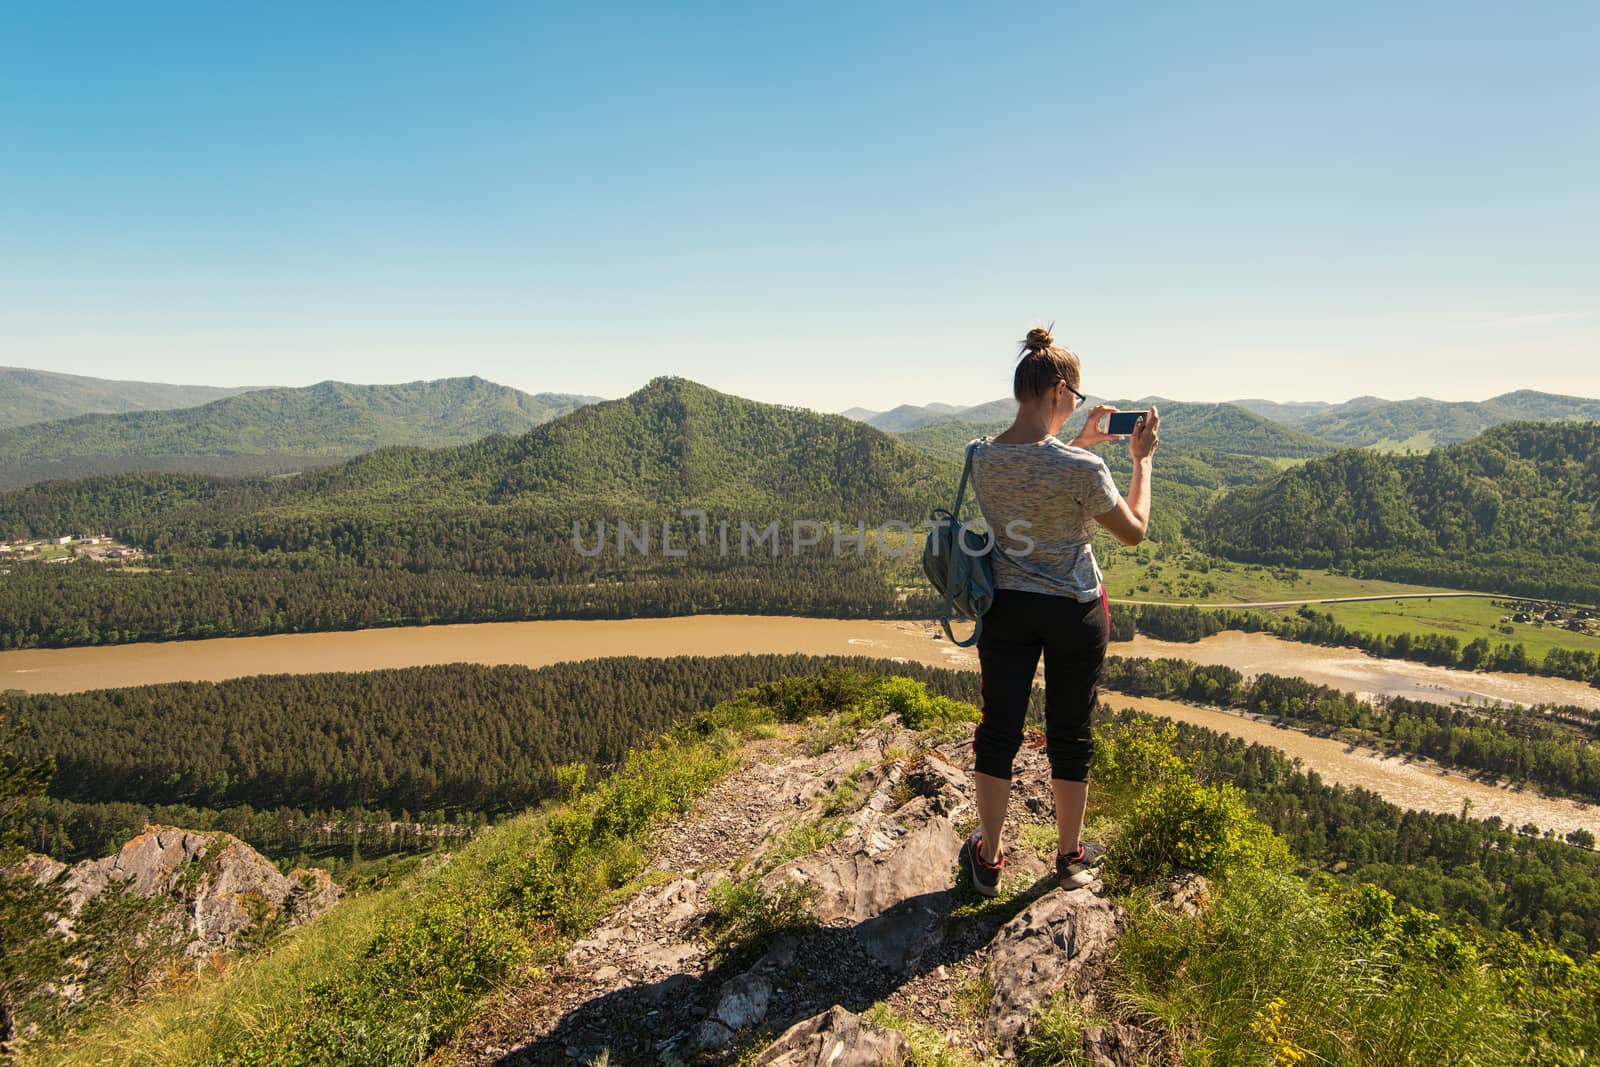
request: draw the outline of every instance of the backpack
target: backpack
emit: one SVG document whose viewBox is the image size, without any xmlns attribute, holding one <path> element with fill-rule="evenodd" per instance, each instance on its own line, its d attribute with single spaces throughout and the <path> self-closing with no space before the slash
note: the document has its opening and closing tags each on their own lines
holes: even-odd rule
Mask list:
<svg viewBox="0 0 1600 1067">
<path fill-rule="evenodd" d="M 923 569 L 934 586 L 945 597 L 940 620 L 945 633 L 957 647 L 970 647 L 978 641 L 984 616 L 994 599 L 991 553 L 995 543 L 992 534 L 981 535 L 965 530 L 958 517 L 972 462 L 972 454 L 977 442 L 968 445 L 955 501 L 951 509 L 934 508 L 929 516 L 933 524 L 926 541 L 923 556 Z M 956 640 L 950 623 L 954 617 L 974 620 L 975 629 L 967 641 Z M 983 538 L 981 551 L 973 546 L 969 535 Z"/>
</svg>

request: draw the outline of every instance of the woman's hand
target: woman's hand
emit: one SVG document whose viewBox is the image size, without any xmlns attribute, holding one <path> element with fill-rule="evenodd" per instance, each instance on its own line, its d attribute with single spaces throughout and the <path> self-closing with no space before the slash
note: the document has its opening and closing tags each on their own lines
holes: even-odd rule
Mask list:
<svg viewBox="0 0 1600 1067">
<path fill-rule="evenodd" d="M 1073 446 L 1086 449 L 1098 444 L 1119 439 L 1121 435 L 1110 434 L 1101 429 L 1101 422 L 1104 417 L 1119 410 L 1115 405 L 1105 404 L 1097 404 L 1089 410 L 1085 423 L 1077 436 L 1069 443 Z"/>
<path fill-rule="evenodd" d="M 1158 434 L 1160 418 L 1157 410 L 1153 404 L 1147 414 L 1138 421 L 1134 431 L 1128 438 L 1128 445 L 1131 458 L 1136 462 L 1151 456 L 1158 446 L 1159 442 Z"/>
</svg>

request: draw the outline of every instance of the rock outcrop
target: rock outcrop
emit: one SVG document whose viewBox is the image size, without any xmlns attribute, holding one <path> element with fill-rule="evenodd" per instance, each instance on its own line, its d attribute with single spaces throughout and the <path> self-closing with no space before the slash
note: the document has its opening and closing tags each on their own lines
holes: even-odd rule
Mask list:
<svg viewBox="0 0 1600 1067">
<path fill-rule="evenodd" d="M 854 830 L 822 850 L 786 864 L 766 877 L 769 888 L 785 881 L 807 887 L 817 895 L 811 912 L 823 924 L 847 921 L 855 925 L 858 938 L 869 956 L 890 969 L 905 972 L 937 938 L 943 912 L 948 910 L 951 874 L 961 846 L 961 837 L 931 797 L 919 796 L 893 811 L 872 811 L 871 800 L 862 810 L 873 814 Z M 899 775 L 890 775 L 884 782 L 891 790 Z M 872 799 L 890 794 L 882 789 Z"/>
<path fill-rule="evenodd" d="M 1109 900 L 1088 890 L 1065 891 L 1058 888 L 1042 896 L 1000 929 L 993 942 L 988 971 L 993 989 L 985 1029 L 998 1045 L 1009 1046 L 1025 1033 L 1028 1016 L 1045 1005 L 1057 991 L 1074 989 L 1087 964 L 1099 963 L 1115 938 L 1119 921 L 1117 909 Z"/>
<path fill-rule="evenodd" d="M 613 1063 L 756 1063 L 773 1067 L 897 1063 L 913 1058 L 906 1022 L 978 1061 L 1014 1057 L 1040 1009 L 1063 990 L 1100 1015 L 1094 993 L 1122 919 L 1116 905 L 1095 886 L 1068 891 L 1056 885 L 1051 859 L 1027 845 L 1013 822 L 1004 899 L 985 902 L 965 886 L 957 855 L 973 820 L 969 738 L 934 746 L 888 721 L 823 754 L 803 754 L 791 734 L 754 742 L 742 753 L 741 768 L 718 785 L 679 824 L 665 830 L 647 864 L 647 885 L 568 951 L 563 966 L 537 994 L 498 1006 L 443 1054 L 448 1062 L 499 1066 L 593 1062 L 604 1054 Z M 759 885 L 765 900 L 801 901 L 806 912 L 742 951 L 708 941 L 708 918 L 723 897 L 718 884 Z M 1153 1038 L 1134 1027 L 1108 1021 L 1084 1030 L 1081 1053 L 1098 1067 L 1151 1062 Z M 1042 829 L 1050 825 L 1049 775 L 1043 751 L 1025 748 L 1019 756 L 1014 814 Z M 810 825 L 824 844 L 793 856 L 794 830 Z"/>
<path fill-rule="evenodd" d="M 754 1067 L 873 1067 L 904 1062 L 912 1051 L 909 1041 L 900 1032 L 873 1027 L 858 1015 L 836 1005 L 827 1011 L 797 1023 L 786 1031 L 753 1061 Z"/>
<path fill-rule="evenodd" d="M 117 883 L 128 883 L 130 891 L 143 897 L 170 897 L 173 909 L 182 911 L 185 925 L 192 936 L 184 952 L 193 958 L 246 945 L 259 923 L 295 925 L 320 915 L 336 902 L 341 891 L 321 869 L 297 869 L 284 876 L 268 859 L 230 833 L 204 833 L 163 826 L 149 826 L 110 856 L 81 862 L 71 867 L 42 856 L 29 856 L 22 864 L 40 883 L 62 875 L 70 912 L 60 920 L 65 930 L 87 901 Z"/>
</svg>

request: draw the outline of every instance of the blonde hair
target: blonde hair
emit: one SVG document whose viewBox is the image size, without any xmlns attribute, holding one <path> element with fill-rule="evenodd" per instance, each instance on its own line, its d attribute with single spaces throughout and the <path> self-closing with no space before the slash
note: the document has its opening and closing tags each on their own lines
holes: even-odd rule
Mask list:
<svg viewBox="0 0 1600 1067">
<path fill-rule="evenodd" d="M 1064 380 L 1069 387 L 1076 390 L 1079 384 L 1080 368 L 1078 357 L 1067 348 L 1056 345 L 1049 327 L 1034 327 L 1021 343 L 1022 352 L 1014 376 L 1014 397 L 1020 402 L 1038 398 L 1053 389 L 1057 381 Z"/>
</svg>

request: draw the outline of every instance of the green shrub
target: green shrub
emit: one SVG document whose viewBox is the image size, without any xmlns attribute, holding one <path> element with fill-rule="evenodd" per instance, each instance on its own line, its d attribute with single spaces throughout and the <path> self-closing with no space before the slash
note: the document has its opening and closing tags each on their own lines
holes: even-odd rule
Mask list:
<svg viewBox="0 0 1600 1067">
<path fill-rule="evenodd" d="M 770 709 L 779 721 L 792 723 L 836 713 L 855 707 L 879 680 L 878 676 L 851 669 L 829 668 L 819 675 L 779 679 L 756 686 L 745 692 L 751 702 Z"/>
<path fill-rule="evenodd" d="M 793 859 L 818 851 L 844 835 L 851 828 L 848 820 L 836 817 L 802 821 L 789 828 L 773 845 L 769 852 L 764 855 L 757 869 L 764 874 Z"/>
<path fill-rule="evenodd" d="M 1493 965 L 1502 996 L 1521 1018 L 1527 1040 L 1526 1062 L 1541 1067 L 1575 1067 L 1592 1061 L 1593 1050 L 1600 1049 L 1600 954 L 1592 954 L 1581 964 L 1543 939 L 1522 937 L 1505 931 L 1484 951 L 1484 958 Z"/>
<path fill-rule="evenodd" d="M 587 781 L 587 766 L 580 762 L 559 765 L 554 769 L 555 791 L 557 798 L 565 802 L 575 800 L 581 793 Z"/>
<path fill-rule="evenodd" d="M 1118 792 L 1134 789 L 1144 790 L 1188 772 L 1186 764 L 1174 751 L 1179 736 L 1176 724 L 1168 720 L 1140 717 L 1103 722 L 1094 728 L 1094 747 L 1091 774 L 1096 786 Z"/>
<path fill-rule="evenodd" d="M 735 881 L 731 880 L 714 884 L 708 895 L 712 906 L 705 917 L 704 932 L 708 944 L 717 958 L 733 956 L 750 957 L 758 956 L 776 935 L 784 931 L 804 927 L 814 922 L 809 907 L 815 895 L 814 887 L 784 880 L 769 890 L 762 886 L 760 876 Z"/>
<path fill-rule="evenodd" d="M 1223 879 L 1204 914 L 1196 918 L 1172 915 L 1138 894 L 1130 903 L 1127 925 L 1116 949 L 1117 983 L 1124 1008 L 1161 1022 L 1185 1046 L 1175 1050 L 1187 1062 L 1392 1064 L 1525 1062 L 1520 1023 L 1502 995 L 1493 972 L 1468 952 L 1442 968 L 1432 953 L 1436 942 L 1429 917 L 1394 916 L 1383 896 L 1362 889 L 1333 897 L 1282 871 L 1248 866 Z"/>
<path fill-rule="evenodd" d="M 905 677 L 894 676 L 879 679 L 864 696 L 859 712 L 864 721 L 874 721 L 889 715 L 898 716 L 908 729 L 922 731 L 978 721 L 981 716 L 978 710 L 970 704 L 928 692 L 924 684 Z"/>
<path fill-rule="evenodd" d="M 1107 877 L 1123 886 L 1152 884 L 1180 867 L 1212 878 L 1234 870 L 1254 868 L 1287 868 L 1290 858 L 1286 844 L 1257 819 L 1245 801 L 1243 792 L 1230 784 L 1202 785 L 1186 774 L 1170 776 L 1146 792 L 1135 805 L 1107 858 Z"/>
</svg>

